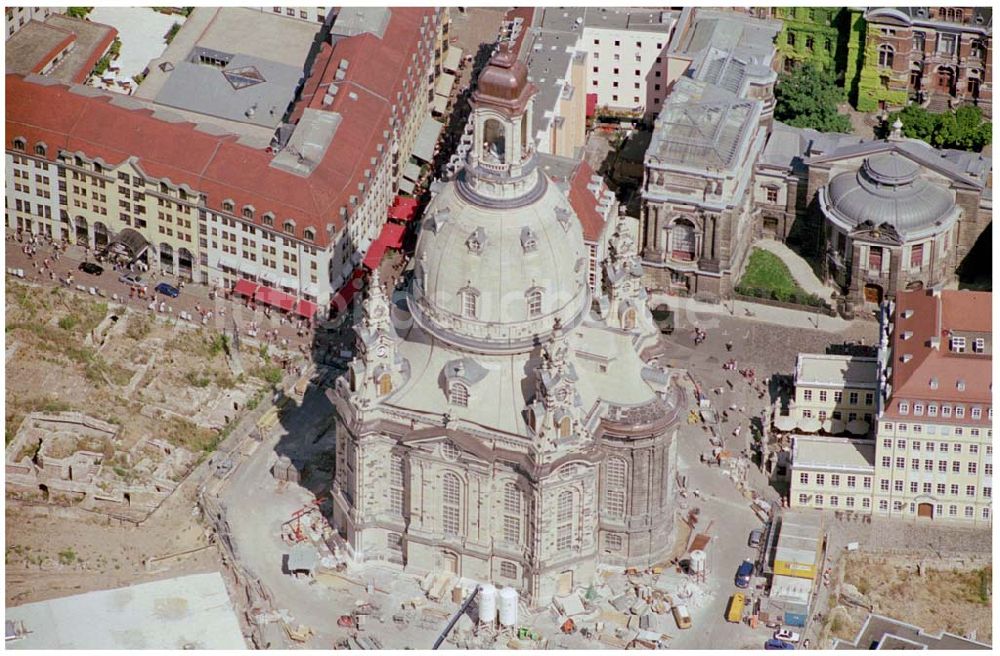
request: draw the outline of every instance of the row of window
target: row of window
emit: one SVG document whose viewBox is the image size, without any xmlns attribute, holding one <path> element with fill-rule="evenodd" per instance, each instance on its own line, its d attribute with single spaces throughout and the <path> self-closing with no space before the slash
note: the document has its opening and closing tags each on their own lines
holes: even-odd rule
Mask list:
<svg viewBox="0 0 1000 656">
<path fill-rule="evenodd" d="M 663 42 L 657 42 L 655 46 L 658 51 L 663 49 Z M 598 46 L 601 44 L 600 39 L 595 38 L 593 41 L 593 45 Z M 635 47 L 641 49 L 642 47 L 642 41 L 635 41 Z M 614 46 L 619 47 L 621 44 L 621 40 L 614 40 Z"/>
<path fill-rule="evenodd" d="M 892 456 L 882 456 L 881 465 L 884 468 L 893 468 L 893 464 L 895 469 L 906 469 L 906 457 L 897 457 L 893 460 Z M 942 460 L 937 462 L 937 472 L 946 474 L 949 470 L 949 461 Z M 976 474 L 978 470 L 978 463 L 974 461 L 970 461 L 966 463 L 966 474 Z M 961 461 L 951 461 L 950 469 L 952 473 L 961 473 L 962 470 Z M 923 471 L 934 471 L 934 460 L 927 459 L 923 461 Z M 914 471 L 919 471 L 921 462 L 917 457 L 910 460 L 910 469 Z M 983 474 L 987 476 L 992 476 L 992 463 L 985 463 L 984 466 Z"/>
<path fill-rule="evenodd" d="M 473 319 L 478 319 L 479 295 L 478 290 L 467 288 L 460 291 L 461 305 L 461 313 L 463 317 Z M 534 318 L 541 317 L 543 310 L 543 291 L 536 288 L 528 291 L 525 296 L 525 300 L 529 317 Z"/>
<path fill-rule="evenodd" d="M 921 489 L 923 494 L 932 494 L 932 490 L 936 490 L 937 495 L 942 496 L 948 494 L 956 496 L 960 495 L 961 486 L 958 484 L 950 484 L 940 483 L 934 484 L 927 482 L 920 483 L 912 480 L 909 484 L 909 490 L 911 494 L 919 494 Z M 896 480 L 892 482 L 892 489 L 896 492 L 904 492 L 904 482 L 901 480 Z M 890 481 L 887 479 L 880 479 L 880 490 L 884 492 L 890 492 Z M 975 485 L 965 485 L 965 495 L 975 497 L 977 489 Z M 991 486 L 984 486 L 982 490 L 983 497 L 987 498 L 991 498 L 992 494 L 992 490 Z"/>
<path fill-rule="evenodd" d="M 816 506 L 822 506 L 827 505 L 832 508 L 840 508 L 840 497 L 834 495 L 829 497 L 829 504 L 823 494 L 814 495 L 800 494 L 798 502 L 802 505 L 807 505 L 811 503 Z M 966 505 L 964 509 L 964 518 L 971 519 L 975 518 L 975 506 Z M 903 501 L 897 500 L 892 505 L 894 511 L 901 512 L 908 506 Z M 948 516 L 957 518 L 959 506 L 953 504 L 948 506 Z M 845 508 L 854 508 L 856 505 L 854 497 L 845 497 Z M 889 511 L 889 500 L 881 499 L 879 505 L 879 511 Z M 981 513 L 982 519 L 990 519 L 990 507 L 983 507 Z M 868 509 L 871 505 L 871 500 L 865 496 L 862 500 L 861 508 Z M 935 512 L 939 517 L 944 511 L 944 504 L 936 504 Z M 916 502 L 909 502 L 908 507 L 911 514 L 917 512 Z"/>
<path fill-rule="evenodd" d="M 817 414 L 818 421 L 825 421 L 828 417 L 828 412 L 825 410 L 820 410 Z M 833 419 L 842 420 L 843 416 L 842 412 L 838 410 L 834 410 L 830 415 Z M 847 415 L 847 421 L 850 422 L 858 419 L 859 414 L 856 412 L 849 412 Z M 804 418 L 809 418 L 813 417 L 813 413 L 811 409 L 804 409 L 800 411 Z M 864 413 L 862 416 L 865 422 L 872 422 L 872 413 Z"/>
<path fill-rule="evenodd" d="M 316 20 L 321 23 L 325 21 L 326 13 L 324 7 L 316 7 Z M 299 19 L 309 19 L 308 11 L 304 9 L 299 9 L 298 13 Z M 294 17 L 296 13 L 294 8 L 290 7 L 284 8 L 286 16 Z M 273 12 L 277 14 L 281 14 L 283 7 L 273 7 Z"/>
<path fill-rule="evenodd" d="M 911 432 L 919 435 L 925 432 L 929 435 L 936 435 L 939 429 L 942 436 L 947 436 L 953 433 L 956 437 L 965 435 L 965 428 L 960 426 L 951 427 L 946 425 L 938 426 L 931 424 L 926 425 L 916 424 L 910 426 L 907 424 L 901 423 L 895 425 L 897 432 Z M 978 437 L 982 434 L 980 428 L 970 428 L 968 434 L 972 437 Z M 883 424 L 885 430 L 892 430 L 894 424 L 890 423 Z M 988 437 L 992 437 L 992 429 L 987 429 L 986 433 Z M 987 453 L 992 453 L 992 447 L 987 445 Z"/>
<path fill-rule="evenodd" d="M 939 407 L 937 403 L 932 403 L 925 405 L 921 402 L 914 402 L 912 406 L 912 411 L 915 416 L 920 416 L 924 415 L 926 406 L 927 416 L 934 417 L 938 416 Z M 982 407 L 973 405 L 970 409 L 970 415 L 972 419 L 978 420 L 982 418 Z M 907 401 L 899 401 L 899 413 L 903 415 L 909 414 L 911 410 L 911 404 Z M 953 412 L 953 406 L 945 404 L 940 406 L 940 416 L 945 417 L 951 417 Z M 965 418 L 966 408 L 964 405 L 954 405 L 954 416 L 957 418 Z M 988 418 L 992 420 L 992 409 L 991 407 L 986 409 Z"/>
<path fill-rule="evenodd" d="M 860 397 L 858 392 L 851 391 L 848 395 L 848 405 L 857 405 Z M 874 402 L 874 392 L 866 392 L 864 406 L 872 406 Z M 803 401 L 813 401 L 813 390 L 809 389 L 803 389 Z M 840 404 L 843 400 L 843 391 L 833 391 L 833 402 Z M 818 395 L 819 402 L 827 402 L 829 397 L 827 390 L 819 390 Z"/>
<path fill-rule="evenodd" d="M 951 351 L 959 353 L 965 353 L 967 346 L 967 338 L 964 336 L 958 336 L 956 335 L 951 337 L 949 341 Z M 974 338 L 972 341 L 972 351 L 975 353 L 985 353 L 985 338 Z"/>
<path fill-rule="evenodd" d="M 797 36 L 795 32 L 791 30 L 788 30 L 786 36 L 786 41 L 788 45 L 794 47 L 797 42 Z M 805 38 L 805 48 L 810 51 L 815 50 L 815 38 L 811 35 L 807 35 Z M 826 52 L 831 53 L 833 52 L 833 41 L 829 38 L 824 39 L 824 48 Z"/>
<path fill-rule="evenodd" d="M 952 443 L 944 442 L 936 443 L 931 441 L 923 442 L 916 440 L 909 441 L 905 439 L 897 439 L 895 442 L 897 450 L 904 450 L 908 447 L 914 451 L 921 451 L 922 447 L 926 452 L 934 452 L 936 448 L 940 453 L 946 453 L 950 450 L 954 453 L 961 453 L 963 449 L 963 443 Z M 884 449 L 892 449 L 893 445 L 893 438 L 884 438 L 882 444 Z M 968 444 L 968 453 L 973 454 L 979 454 L 979 444 Z M 986 445 L 986 455 L 992 455 L 992 445 Z M 891 428 L 892 424 L 887 424 L 887 428 Z M 905 430 L 905 424 L 899 424 L 903 426 Z M 978 429 L 972 429 L 976 430 L 978 436 Z"/>
</svg>

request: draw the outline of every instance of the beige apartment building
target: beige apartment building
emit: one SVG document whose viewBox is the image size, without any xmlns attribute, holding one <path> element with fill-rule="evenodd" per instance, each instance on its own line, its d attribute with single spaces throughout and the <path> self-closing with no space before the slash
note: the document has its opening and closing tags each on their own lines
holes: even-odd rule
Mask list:
<svg viewBox="0 0 1000 656">
<path fill-rule="evenodd" d="M 789 505 L 793 507 L 857 511 L 912 521 L 955 522 L 991 526 L 992 488 L 991 324 L 990 320 L 991 294 L 985 292 L 920 290 L 899 293 L 895 302 L 885 305 L 878 363 L 880 385 L 875 439 L 858 440 L 835 437 L 796 436 L 793 443 Z"/>
<path fill-rule="evenodd" d="M 830 422 L 823 426 L 824 431 L 830 433 L 843 433 L 851 422 L 866 422 L 870 428 L 876 405 L 878 364 L 876 358 L 872 357 L 817 354 L 800 354 L 797 359 L 794 377 L 795 387 L 794 401 L 790 405 L 790 414 L 804 426 L 803 420 L 814 419 L 821 423 Z M 863 434 L 859 424 L 855 424 L 856 434 Z"/>
</svg>

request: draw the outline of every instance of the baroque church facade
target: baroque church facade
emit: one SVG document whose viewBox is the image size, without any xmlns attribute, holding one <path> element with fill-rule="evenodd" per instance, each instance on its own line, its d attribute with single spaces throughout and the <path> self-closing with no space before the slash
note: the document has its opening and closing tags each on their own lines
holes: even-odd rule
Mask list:
<svg viewBox="0 0 1000 656">
<path fill-rule="evenodd" d="M 338 415 L 333 523 L 347 553 L 356 563 L 375 560 L 395 563 L 414 573 L 443 570 L 474 580 L 515 588 L 534 606 L 590 583 L 601 564 L 642 567 L 662 561 L 673 545 L 677 412 L 683 401 L 673 373 L 656 361 L 663 349 L 648 307 L 636 243 L 622 221 L 609 239 L 599 295 L 588 284 L 588 258 L 580 222 L 567 199 L 540 169 L 532 138 L 531 113 L 534 91 L 523 64 L 503 50 L 484 69 L 473 97 L 474 144 L 458 177 L 442 185 L 427 209 L 415 254 L 416 268 L 405 301 L 392 303 L 374 273 L 357 327 L 356 359 L 329 392 Z"/>
</svg>

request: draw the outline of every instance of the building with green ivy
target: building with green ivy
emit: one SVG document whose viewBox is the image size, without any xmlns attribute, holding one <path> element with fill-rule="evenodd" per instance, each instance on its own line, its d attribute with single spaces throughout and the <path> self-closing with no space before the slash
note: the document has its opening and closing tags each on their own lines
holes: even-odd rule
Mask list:
<svg viewBox="0 0 1000 656">
<path fill-rule="evenodd" d="M 843 80 L 847 68 L 850 34 L 848 20 L 850 11 L 841 7 L 821 7 L 775 7 L 770 10 L 773 17 L 783 20 L 783 27 L 776 40 L 777 55 L 783 71 L 789 71 L 795 64 L 808 61 L 825 70 L 835 70 L 838 80 Z"/>
</svg>

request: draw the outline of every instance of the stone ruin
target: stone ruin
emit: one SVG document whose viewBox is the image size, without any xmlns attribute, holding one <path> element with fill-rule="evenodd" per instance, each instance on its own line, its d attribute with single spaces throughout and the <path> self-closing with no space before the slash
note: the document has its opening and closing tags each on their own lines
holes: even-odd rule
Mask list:
<svg viewBox="0 0 1000 656">
<path fill-rule="evenodd" d="M 74 503 L 83 508 L 140 521 L 150 514 L 177 486 L 196 463 L 197 456 L 184 448 L 176 447 L 160 439 L 141 440 L 130 448 L 123 448 L 119 427 L 76 412 L 32 413 L 24 419 L 15 437 L 6 448 L 6 490 L 18 497 L 38 498 L 49 503 Z"/>
</svg>

